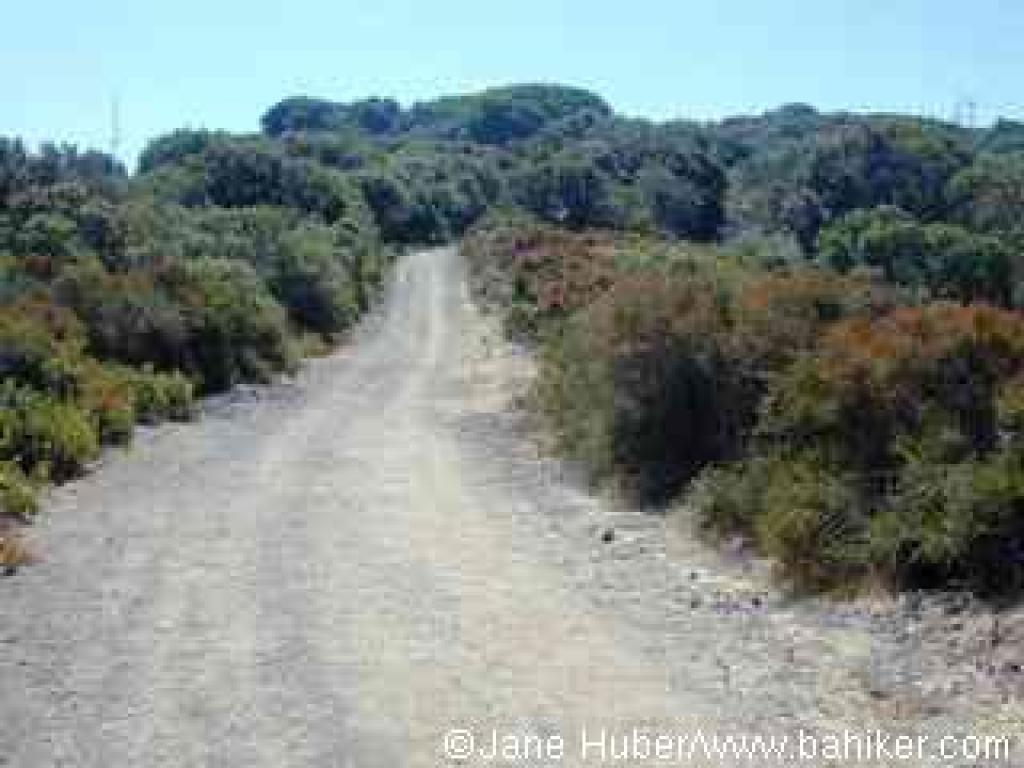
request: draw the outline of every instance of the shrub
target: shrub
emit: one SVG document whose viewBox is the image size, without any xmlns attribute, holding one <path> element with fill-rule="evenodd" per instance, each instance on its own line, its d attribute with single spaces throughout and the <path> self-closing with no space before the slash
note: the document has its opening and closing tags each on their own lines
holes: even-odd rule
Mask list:
<svg viewBox="0 0 1024 768">
<path fill-rule="evenodd" d="M 879 269 L 887 279 L 906 286 L 925 298 L 947 299 L 965 302 L 987 301 L 1008 307 L 1014 291 L 1013 252 L 998 238 L 974 234 L 953 225 L 919 222 L 904 212 L 891 208 L 856 211 L 836 221 L 821 232 L 818 241 L 820 257 L 826 264 L 844 271 L 861 265 Z"/>
<path fill-rule="evenodd" d="M 587 461 L 597 469 L 615 468 L 640 493 L 664 500 L 707 463 L 732 456 L 752 415 L 755 388 L 746 371 L 731 358 L 727 305 L 713 285 L 698 279 L 639 276 L 620 279 L 605 295 L 570 322 L 541 375 L 551 383 L 541 389 L 566 449 L 575 455 L 585 446 Z"/>
<path fill-rule="evenodd" d="M 81 357 L 84 344 L 84 335 L 81 325 L 72 313 L 54 305 L 44 298 L 27 298 L 6 307 L 0 307 L 0 379 L 12 381 L 60 396 L 72 395 L 76 384 L 76 366 Z"/>
<path fill-rule="evenodd" d="M 9 461 L 0 461 L 0 515 L 6 515 L 26 522 L 38 512 L 37 492 L 35 485 L 15 462 Z"/>
<path fill-rule="evenodd" d="M 924 308 L 896 310 L 879 319 L 854 319 L 839 323 L 826 332 L 814 356 L 793 366 L 773 393 L 761 421 L 761 431 L 768 439 L 814 450 L 837 466 L 857 467 L 866 472 L 884 471 L 900 465 L 902 441 L 939 429 L 948 429 L 958 436 L 960 456 L 991 451 L 997 440 L 997 400 L 1001 383 L 1012 379 L 1024 366 L 1024 319 L 1017 314 L 983 306 L 962 307 L 937 303 Z"/>
<path fill-rule="evenodd" d="M 167 420 L 180 421 L 187 421 L 195 415 L 193 383 L 185 376 L 177 372 L 170 374 L 154 373 L 150 368 L 145 370 L 132 372 L 129 379 L 133 395 L 135 417 L 141 424 L 156 424 Z"/>
<path fill-rule="evenodd" d="M 797 586 L 815 588 L 844 588 L 869 573 L 867 522 L 856 494 L 849 484 L 810 456 L 753 458 L 705 471 L 696 482 L 690 499 L 701 527 L 716 537 L 739 533 L 752 539 L 763 552 L 775 558 L 782 574 Z"/>
<path fill-rule="evenodd" d="M 268 382 L 274 372 L 294 369 L 294 350 L 290 342 L 284 310 L 274 300 L 252 268 L 243 263 L 221 260 L 199 260 L 172 265 L 161 277 L 162 285 L 174 299 L 182 304 L 189 329 L 188 370 L 201 376 L 203 390 L 207 392 L 224 391 L 240 381 Z"/>
<path fill-rule="evenodd" d="M 148 270 L 136 270 L 114 275 L 107 274 L 98 263 L 89 263 L 65 270 L 55 282 L 54 291 L 58 301 L 74 310 L 87 327 L 90 354 L 102 359 L 119 361 L 131 365 L 150 363 L 166 370 L 188 365 L 188 328 L 180 306 L 158 288 L 155 274 Z"/>
<path fill-rule="evenodd" d="M 954 464 L 914 462 L 903 470 L 898 487 L 885 508 L 872 520 L 871 533 L 872 555 L 879 568 L 896 583 L 922 587 L 934 587 L 956 582 L 987 593 L 1015 591 L 1024 586 L 1024 466 L 1019 455 L 1001 452 L 981 460 L 969 460 Z"/>
<path fill-rule="evenodd" d="M 474 291 L 487 302 L 496 305 L 506 312 L 506 319 L 516 333 L 536 335 L 553 320 L 560 319 L 589 304 L 610 288 L 616 277 L 617 241 L 606 235 L 593 233 L 585 235 L 567 233 L 515 219 L 512 224 L 495 226 L 492 222 L 473 233 L 464 244 L 463 251 L 469 264 Z"/>
<path fill-rule="evenodd" d="M 680 489 L 708 463 L 739 457 L 755 421 L 759 403 L 771 381 L 791 363 L 814 348 L 824 329 L 847 316 L 877 316 L 894 302 L 893 292 L 863 276 L 840 276 L 804 264 L 771 274 L 757 274 L 717 249 L 595 234 L 582 235 L 553 231 L 543 226 L 516 223 L 477 230 L 466 247 L 477 294 L 503 308 L 507 328 L 546 340 L 537 394 L 554 427 L 562 450 L 590 467 L 598 478 L 616 474 L 640 494 L 663 501 Z"/>
<path fill-rule="evenodd" d="M 1024 587 L 1024 412 L 1021 377 L 1024 366 L 1024 317 L 990 307 L 937 304 L 915 309 L 898 309 L 879 317 L 842 320 L 826 330 L 812 354 L 800 358 L 772 385 L 760 411 L 752 456 L 739 465 L 709 473 L 699 486 L 698 507 L 706 528 L 718 532 L 737 531 L 751 536 L 765 552 L 777 558 L 786 574 L 803 586 L 842 588 L 872 575 L 897 585 L 938 586 L 955 581 L 982 590 Z"/>
<path fill-rule="evenodd" d="M 618 217 L 612 204 L 609 180 L 584 157 L 570 156 L 534 167 L 515 182 L 516 200 L 527 209 L 548 220 L 576 229 L 614 225 Z"/>
<path fill-rule="evenodd" d="M 8 386 L 0 394 L 0 399 L 5 407 L 0 412 L 0 460 L 17 461 L 25 471 L 41 471 L 57 483 L 81 474 L 88 462 L 97 457 L 99 450 L 99 437 L 87 412 L 75 405 L 59 401 L 47 396 Z"/>
<path fill-rule="evenodd" d="M 83 407 L 91 413 L 101 444 L 118 444 L 130 442 L 136 419 L 134 393 L 132 388 L 128 369 L 103 364 L 93 361 L 88 362 L 82 382 L 80 401 Z"/>
<path fill-rule="evenodd" d="M 307 227 L 290 233 L 285 239 L 285 248 L 273 266 L 269 282 L 270 291 L 286 308 L 292 320 L 301 328 L 329 335 L 343 330 L 353 323 L 360 310 L 358 293 L 344 263 L 344 253 L 334 244 L 331 229 Z"/>
<path fill-rule="evenodd" d="M 756 540 L 763 551 L 777 560 L 784 575 L 798 585 L 815 588 L 843 586 L 867 574 L 865 552 L 866 546 L 865 521 L 856 495 L 848 484 L 815 459 L 800 457 L 770 463 L 762 479 L 760 508 L 754 522 Z"/>
<path fill-rule="evenodd" d="M 753 538 L 755 521 L 761 511 L 763 466 L 761 460 L 755 458 L 744 461 L 708 466 L 695 479 L 685 501 L 694 512 L 700 528 L 714 539 L 718 539 L 737 534 Z"/>
</svg>

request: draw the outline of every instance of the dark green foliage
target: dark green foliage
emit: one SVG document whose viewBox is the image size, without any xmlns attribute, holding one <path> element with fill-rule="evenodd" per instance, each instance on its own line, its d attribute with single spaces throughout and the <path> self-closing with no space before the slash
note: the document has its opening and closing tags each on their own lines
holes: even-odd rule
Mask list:
<svg viewBox="0 0 1024 768">
<path fill-rule="evenodd" d="M 567 325 L 549 344 L 542 384 L 543 402 L 559 431 L 564 450 L 587 463 L 599 475 L 618 472 L 628 486 L 646 497 L 663 500 L 671 495 L 705 463 L 729 455 L 745 413 L 750 409 L 743 404 L 746 385 L 740 372 L 729 366 L 723 340 L 726 319 L 716 303 L 714 287 L 698 282 L 685 284 L 633 278 L 618 283 L 610 292 Z"/>
<path fill-rule="evenodd" d="M 900 208 L 925 218 L 941 217 L 945 210 L 944 188 L 951 177 L 969 162 L 969 154 L 959 137 L 953 133 L 927 127 L 918 121 L 892 119 L 875 126 L 856 124 L 823 135 L 811 160 L 809 172 L 809 185 L 830 215 L 840 215 L 854 209 L 888 205 Z"/>
<path fill-rule="evenodd" d="M 1024 123 L 1000 118 L 995 123 L 990 129 L 983 131 L 978 144 L 978 149 L 984 152 L 995 154 L 1015 153 L 1024 152 Z"/>
<path fill-rule="evenodd" d="M 924 224 L 895 208 L 855 211 L 832 224 L 819 235 L 818 250 L 823 262 L 840 271 L 861 267 L 877 268 L 890 280 L 918 291 L 922 297 L 965 301 L 984 300 L 1006 306 L 1012 305 L 1015 285 L 1014 256 L 1007 244 L 994 237 L 979 235 L 949 224 Z"/>
<path fill-rule="evenodd" d="M 261 124 L 265 133 L 275 137 L 294 132 L 315 132 L 337 130 L 343 126 L 344 105 L 323 100 L 304 97 L 293 97 L 280 102 L 265 113 L 261 120 Z"/>
<path fill-rule="evenodd" d="M 720 234 L 724 220 L 725 175 L 711 158 L 707 139 L 698 127 L 686 124 L 657 125 L 616 117 L 602 100 L 586 91 L 558 86 L 528 85 L 503 88 L 416 105 L 406 112 L 385 100 L 339 104 L 303 98 L 287 100 L 270 109 L 263 121 L 266 134 L 281 139 L 290 156 L 316 159 L 335 168 L 357 173 L 363 193 L 384 239 L 404 243 L 442 242 L 461 235 L 492 206 L 513 203 L 552 221 L 577 229 L 594 226 L 662 231 L 675 236 L 711 240 Z M 154 181 L 183 202 L 202 200 L 207 192 L 196 186 L 194 175 L 180 172 Z"/>
<path fill-rule="evenodd" d="M 390 99 L 370 99 L 349 104 L 343 104 L 305 97 L 294 97 L 280 102 L 265 113 L 261 121 L 264 133 L 276 138 L 286 134 L 336 132 L 348 129 L 375 135 L 384 135 L 396 133 L 403 127 L 404 117 L 400 105 Z"/>
<path fill-rule="evenodd" d="M 201 130 L 180 129 L 149 142 L 141 154 L 139 160 L 139 170 L 143 173 L 151 172 L 163 166 L 181 164 L 189 158 L 200 155 L 211 146 L 229 139 L 226 133 Z"/>
<path fill-rule="evenodd" d="M 289 342 L 285 314 L 253 269 L 244 263 L 222 260 L 197 260 L 172 264 L 160 277 L 161 288 L 182 307 L 188 331 L 188 344 L 184 369 L 201 377 L 205 392 L 222 391 L 242 381 L 268 382 L 275 371 L 289 370 L 295 365 L 294 352 Z"/>
<path fill-rule="evenodd" d="M 189 363 L 189 330 L 183 307 L 159 288 L 154 275 L 146 270 L 110 275 L 95 261 L 61 271 L 53 285 L 54 298 L 62 305 L 74 310 L 85 326 L 90 352 L 99 358 L 135 365 L 150 363 L 164 370 L 187 367 Z"/>
<path fill-rule="evenodd" d="M 445 98 L 417 105 L 411 109 L 407 119 L 409 130 L 414 133 L 450 139 L 466 139 L 484 144 L 501 145 L 517 140 L 526 139 L 536 134 L 546 125 L 578 113 L 589 112 L 610 115 L 610 108 L 598 96 L 580 89 L 549 85 L 519 85 L 492 89 L 474 95 Z"/>
<path fill-rule="evenodd" d="M 303 97 L 287 99 L 272 107 L 261 120 L 266 135 L 278 137 L 288 134 L 356 131 L 372 135 L 392 135 L 402 132 L 436 138 L 467 140 L 483 144 L 503 144 L 532 136 L 548 123 L 578 112 L 589 111 L 608 114 L 611 109 L 598 97 L 583 90 L 560 86 L 524 85 L 492 89 L 475 95 L 445 98 L 416 105 L 406 112 L 393 100 L 373 99 L 346 104 Z"/>
<path fill-rule="evenodd" d="M 724 221 L 723 198 L 725 190 L 725 177 L 702 156 L 695 174 L 685 172 L 678 174 L 666 168 L 655 168 L 642 172 L 637 181 L 650 207 L 655 229 L 680 237 L 704 241 L 717 239 Z"/>
<path fill-rule="evenodd" d="M 610 197 L 610 186 L 605 176 L 584 159 L 568 157 L 530 170 L 516 182 L 517 199 L 525 208 L 550 221 L 556 222 L 573 229 L 581 229 L 589 227 L 610 227 L 614 225 L 616 216 Z"/>
<path fill-rule="evenodd" d="M 440 212 L 430 201 L 418 196 L 392 177 L 381 175 L 364 176 L 361 181 L 364 196 L 374 216 L 383 237 L 392 241 L 406 243 L 420 243 L 443 242 L 448 236 L 446 224 Z"/>
<path fill-rule="evenodd" d="M 903 471 L 898 489 L 892 496 L 890 505 L 872 519 L 869 530 L 870 556 L 878 568 L 900 583 L 929 587 L 954 582 L 975 588 L 986 593 L 1014 593 L 1024 587 L 1024 463 L 1016 451 L 1002 451 L 982 459 L 949 464 L 915 460 Z"/>
<path fill-rule="evenodd" d="M 1021 242 L 1020 236 L 1024 231 L 1022 216 L 1024 209 L 1024 146 L 1021 151 L 1000 155 L 982 155 L 970 166 L 959 173 L 950 181 L 948 193 L 954 216 L 964 225 L 981 231 L 1018 236 L 1017 243 Z"/>
<path fill-rule="evenodd" d="M 322 334 L 333 334 L 348 328 L 363 309 L 360 294 L 355 287 L 361 280 L 360 276 L 350 274 L 354 266 L 340 249 L 331 230 L 318 225 L 308 225 L 290 232 L 285 236 L 280 253 L 270 268 L 269 287 L 272 294 L 287 310 L 294 323 L 303 328 Z"/>
<path fill-rule="evenodd" d="M 870 574 L 867 555 L 869 544 L 855 495 L 845 480 L 810 454 L 781 458 L 756 457 L 706 470 L 696 482 L 689 499 L 705 532 L 716 538 L 740 534 L 754 540 L 760 549 L 777 560 L 788 578 L 803 588 L 853 589 Z"/>
</svg>

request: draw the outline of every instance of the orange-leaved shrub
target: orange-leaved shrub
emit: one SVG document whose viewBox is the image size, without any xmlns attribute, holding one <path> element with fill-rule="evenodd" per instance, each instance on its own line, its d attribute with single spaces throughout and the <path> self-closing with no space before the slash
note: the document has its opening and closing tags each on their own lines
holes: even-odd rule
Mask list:
<svg viewBox="0 0 1024 768">
<path fill-rule="evenodd" d="M 737 458 L 744 450 L 764 393 L 786 366 L 813 347 L 822 329 L 846 316 L 877 313 L 890 304 L 887 291 L 868 280 L 839 276 L 808 267 L 774 275 L 719 274 L 713 265 L 690 269 L 645 269 L 618 273 L 601 295 L 569 318 L 548 340 L 538 390 L 565 452 L 585 462 L 599 475 L 617 475 L 642 495 L 662 502 L 677 493 L 707 464 Z"/>
<path fill-rule="evenodd" d="M 1024 585 L 1024 443 L 1021 377 L 1024 367 L 1024 316 L 984 305 L 967 306 L 939 303 L 916 308 L 898 308 L 878 318 L 858 317 L 837 323 L 824 333 L 814 352 L 795 361 L 775 383 L 761 405 L 752 452 L 737 463 L 702 479 L 697 506 L 707 527 L 722 532 L 738 530 L 753 536 L 796 582 L 817 587 L 848 586 L 852 581 L 872 579 L 899 585 L 932 586 L 956 582 L 985 591 Z M 813 472 L 815 492 L 809 497 L 800 491 Z"/>
</svg>

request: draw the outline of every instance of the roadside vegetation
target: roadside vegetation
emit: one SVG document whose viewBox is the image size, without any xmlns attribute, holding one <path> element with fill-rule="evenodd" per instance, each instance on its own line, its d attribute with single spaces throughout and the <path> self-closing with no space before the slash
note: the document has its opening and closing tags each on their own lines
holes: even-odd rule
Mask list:
<svg viewBox="0 0 1024 768">
<path fill-rule="evenodd" d="M 522 214 L 493 215 L 479 224 L 465 243 L 476 294 L 501 309 L 509 332 L 538 342 L 543 359 L 535 396 L 564 454 L 580 461 L 598 481 L 611 481 L 643 501 L 690 509 L 709 539 L 740 538 L 776 560 L 781 575 L 799 589 L 850 591 L 864 586 L 969 588 L 985 594 L 1018 592 L 1024 584 L 1024 420 L 1020 420 L 1024 358 L 1024 256 L 1021 252 L 1024 179 L 1016 152 L 994 155 L 992 135 L 910 118 L 826 116 L 799 106 L 701 128 L 708 148 L 729 179 L 722 230 L 716 244 L 606 228 L 574 233 Z M 1024 128 L 1001 122 L 999 144 Z"/>
<path fill-rule="evenodd" d="M 824 114 L 802 105 L 715 123 L 654 123 L 620 117 L 598 96 L 578 89 L 538 85 L 503 88 L 406 107 L 382 98 L 344 104 L 302 97 L 285 100 L 267 110 L 257 134 L 180 130 L 150 142 L 132 176 L 106 155 L 50 145 L 31 152 L 16 140 L 0 140 L 0 498 L 7 517 L 31 518 L 38 488 L 82 473 L 104 445 L 128 442 L 135 424 L 192 418 L 196 397 L 294 370 L 302 354 L 337 342 L 371 304 L 397 248 L 464 238 L 476 292 L 503 312 L 509 331 L 540 344 L 543 364 L 536 397 L 564 453 L 648 502 L 690 505 L 710 538 L 740 537 L 776 559 L 783 575 L 802 588 L 843 589 L 879 582 L 894 586 L 966 586 L 985 592 L 1024 587 L 1024 257 L 1024 125 L 1003 121 L 984 131 L 909 116 Z"/>
<path fill-rule="evenodd" d="M 391 257 L 355 184 L 318 167 L 289 166 L 287 193 L 273 177 L 260 178 L 237 164 L 221 169 L 212 158 L 201 167 L 129 177 L 107 156 L 48 145 L 33 153 L 16 141 L 0 141 L 0 505 L 7 520 L 0 531 L 4 563 L 18 563 L 28 556 L 14 538 L 11 520 L 29 521 L 38 509 L 38 493 L 46 484 L 68 481 L 85 471 L 104 446 L 130 443 L 135 425 L 194 418 L 197 396 L 224 391 L 241 382 L 267 383 L 274 375 L 295 370 L 301 351 L 338 340 L 368 306 Z M 176 196 L 180 189 L 201 182 L 216 191 L 201 201 Z"/>
</svg>

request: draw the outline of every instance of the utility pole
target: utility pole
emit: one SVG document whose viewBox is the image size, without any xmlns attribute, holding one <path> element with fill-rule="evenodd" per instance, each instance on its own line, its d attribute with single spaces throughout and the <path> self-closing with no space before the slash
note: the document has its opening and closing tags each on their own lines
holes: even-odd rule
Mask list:
<svg viewBox="0 0 1024 768">
<path fill-rule="evenodd" d="M 115 95 L 112 100 L 111 107 L 111 124 L 110 147 L 110 154 L 117 162 L 121 143 L 120 110 L 119 97 Z"/>
</svg>

